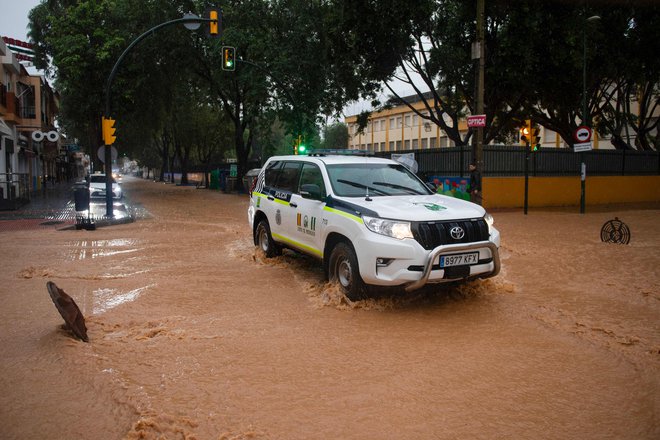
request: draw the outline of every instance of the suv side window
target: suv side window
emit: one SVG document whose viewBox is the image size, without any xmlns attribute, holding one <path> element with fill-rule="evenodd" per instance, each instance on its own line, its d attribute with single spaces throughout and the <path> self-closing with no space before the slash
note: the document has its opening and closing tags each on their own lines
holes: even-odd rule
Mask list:
<svg viewBox="0 0 660 440">
<path fill-rule="evenodd" d="M 273 184 L 278 190 L 283 191 L 287 191 L 292 193 L 297 191 L 298 187 L 297 185 L 300 172 L 301 164 L 300 162 L 290 162 L 286 161 L 281 169 L 277 181 Z"/>
<path fill-rule="evenodd" d="M 326 195 L 323 177 L 320 168 L 316 164 L 304 163 L 302 170 L 299 185 L 297 191 L 299 194 L 301 191 L 302 185 L 308 184 L 312 184 L 317 185 L 320 189 L 322 197 Z"/>
<path fill-rule="evenodd" d="M 276 182 L 279 175 L 279 172 L 283 162 L 278 161 L 274 161 L 269 163 L 266 169 L 264 178 L 266 186 L 273 187 Z"/>
</svg>

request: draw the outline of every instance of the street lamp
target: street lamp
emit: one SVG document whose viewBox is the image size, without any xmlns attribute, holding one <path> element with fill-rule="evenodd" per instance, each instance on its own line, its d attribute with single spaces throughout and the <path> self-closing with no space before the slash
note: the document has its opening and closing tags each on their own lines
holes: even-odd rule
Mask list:
<svg viewBox="0 0 660 440">
<path fill-rule="evenodd" d="M 586 18 L 583 28 L 583 73 L 582 108 L 582 125 L 589 126 L 587 111 L 587 88 L 586 84 L 587 60 L 586 29 L 587 23 L 595 21 L 600 20 L 601 16 L 596 15 Z"/>
</svg>

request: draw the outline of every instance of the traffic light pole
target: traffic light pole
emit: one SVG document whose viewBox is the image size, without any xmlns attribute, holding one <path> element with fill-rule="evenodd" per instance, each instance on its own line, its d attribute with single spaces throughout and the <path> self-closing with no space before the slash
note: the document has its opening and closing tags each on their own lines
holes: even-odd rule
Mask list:
<svg viewBox="0 0 660 440">
<path fill-rule="evenodd" d="M 117 60 L 112 69 L 106 83 L 105 94 L 105 109 L 104 118 L 110 118 L 110 92 L 112 83 L 118 68 L 127 54 L 132 50 L 135 45 L 156 31 L 162 28 L 179 23 L 200 23 L 218 21 L 208 18 L 204 18 L 193 16 L 189 16 L 172 20 L 156 25 L 139 36 L 127 47 Z M 114 216 L 113 209 L 112 176 L 112 156 L 111 145 L 105 144 L 104 154 L 106 181 L 106 217 L 112 218 Z"/>
<path fill-rule="evenodd" d="M 527 215 L 528 211 L 528 198 L 529 176 L 529 172 L 530 150 L 530 146 L 529 142 L 526 142 L 525 151 L 525 163 L 524 170 L 525 174 L 524 181 L 524 215 Z"/>
</svg>

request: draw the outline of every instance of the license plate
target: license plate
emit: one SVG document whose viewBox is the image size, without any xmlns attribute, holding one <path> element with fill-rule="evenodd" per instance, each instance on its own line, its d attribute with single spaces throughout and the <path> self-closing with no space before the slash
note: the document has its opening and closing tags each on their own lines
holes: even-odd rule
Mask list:
<svg viewBox="0 0 660 440">
<path fill-rule="evenodd" d="M 472 253 L 457 254 L 441 256 L 439 262 L 441 267 L 448 267 L 455 266 L 470 265 L 478 263 L 479 259 L 479 252 L 474 252 Z"/>
</svg>

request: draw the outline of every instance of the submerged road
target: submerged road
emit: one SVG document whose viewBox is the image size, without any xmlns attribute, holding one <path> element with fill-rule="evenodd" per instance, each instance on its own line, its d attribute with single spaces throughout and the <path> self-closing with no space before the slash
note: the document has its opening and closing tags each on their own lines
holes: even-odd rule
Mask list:
<svg viewBox="0 0 660 440">
<path fill-rule="evenodd" d="M 660 439 L 660 274 L 660 235 L 657 209 L 578 214 L 558 211 L 494 212 L 495 224 L 502 233 L 502 273 L 494 279 L 380 296 L 352 303 L 325 282 L 318 262 L 291 252 L 267 261 L 255 250 L 247 220 L 247 196 L 125 178 L 124 188 L 132 203 L 143 211 L 135 222 L 90 230 L 54 227 L 0 229 L 2 311 L 0 317 L 0 438 L 27 438 L 366 439 L 558 439 Z M 50 280 L 75 300 L 86 319 L 88 343 L 71 338 L 45 287 Z M 600 242 L 600 227 L 616 215 L 633 230 L 630 245 L 613 245 Z"/>
</svg>

